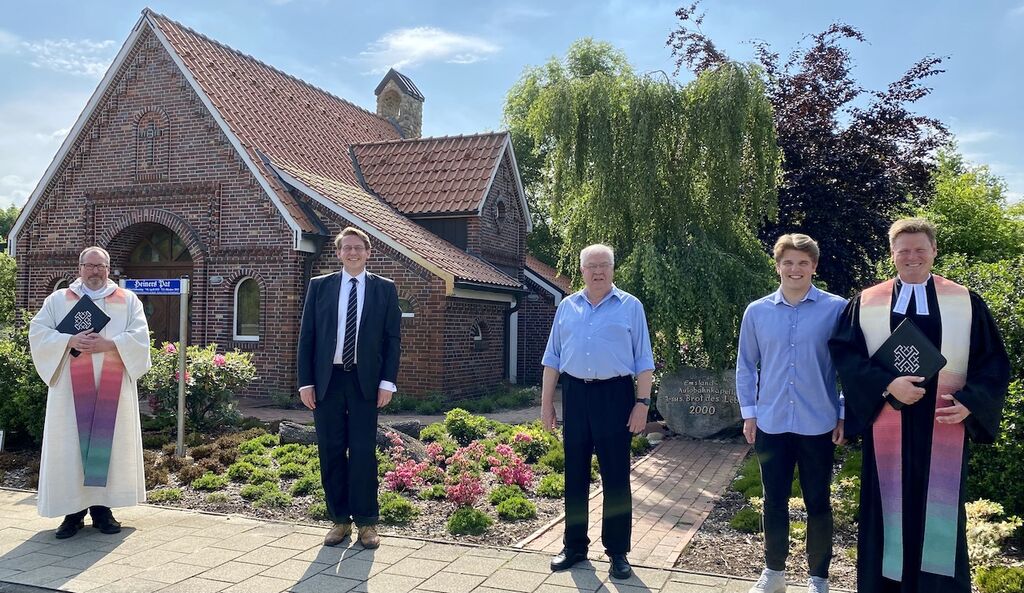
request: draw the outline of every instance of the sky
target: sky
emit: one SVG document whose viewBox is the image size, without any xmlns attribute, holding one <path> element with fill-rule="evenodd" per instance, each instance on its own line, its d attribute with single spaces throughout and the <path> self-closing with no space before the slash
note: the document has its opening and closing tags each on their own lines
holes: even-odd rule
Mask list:
<svg viewBox="0 0 1024 593">
<path fill-rule="evenodd" d="M 425 95 L 423 135 L 465 134 L 501 129 L 505 95 L 525 69 L 562 55 L 574 40 L 590 36 L 621 48 L 638 72 L 663 71 L 672 76 L 674 61 L 665 40 L 678 22 L 673 12 L 683 3 L 636 0 L 520 0 L 341 2 L 326 0 L 253 0 L 49 1 L 0 0 L 0 195 L 0 208 L 24 205 L 146 6 L 199 32 L 372 111 L 376 102 L 372 90 L 392 65 L 411 78 Z M 1024 0 L 928 0 L 842 2 L 833 0 L 705 0 L 703 30 L 733 59 L 752 60 L 751 39 L 763 39 L 784 56 L 806 37 L 839 20 L 859 28 L 868 42 L 851 46 L 856 80 L 867 89 L 882 89 L 925 55 L 946 56 L 945 73 L 931 79 L 933 94 L 917 104 L 917 111 L 941 119 L 956 136 L 960 150 L 971 163 L 986 165 L 1006 182 L 1010 200 L 1021 200 L 1024 189 Z M 684 83 L 691 77 L 684 71 L 676 78 Z"/>
</svg>

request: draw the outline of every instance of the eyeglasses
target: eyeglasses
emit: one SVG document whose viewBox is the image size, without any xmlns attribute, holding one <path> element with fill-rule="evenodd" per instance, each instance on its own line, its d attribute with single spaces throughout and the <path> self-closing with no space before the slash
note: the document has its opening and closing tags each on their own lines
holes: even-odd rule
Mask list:
<svg viewBox="0 0 1024 593">
<path fill-rule="evenodd" d="M 106 264 L 79 263 L 81 267 L 87 270 L 94 271 L 98 271 L 106 269 L 110 266 Z"/>
<path fill-rule="evenodd" d="M 612 263 L 608 262 L 602 262 L 600 263 L 592 263 L 584 265 L 583 268 L 587 270 L 587 271 L 604 270 L 610 269 L 612 267 Z"/>
<path fill-rule="evenodd" d="M 354 246 L 348 245 L 341 247 L 341 251 L 346 253 L 355 252 L 361 252 L 366 250 L 366 247 L 362 245 L 356 245 Z"/>
</svg>

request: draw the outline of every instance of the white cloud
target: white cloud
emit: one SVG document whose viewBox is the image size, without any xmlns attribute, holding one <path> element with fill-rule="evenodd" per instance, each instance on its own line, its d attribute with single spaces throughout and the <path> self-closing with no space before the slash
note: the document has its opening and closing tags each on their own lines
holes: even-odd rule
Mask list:
<svg viewBox="0 0 1024 593">
<path fill-rule="evenodd" d="M 427 62 L 438 61 L 460 64 L 469 64 L 483 60 L 500 50 L 499 46 L 482 38 L 453 33 L 434 27 L 414 27 L 395 30 L 387 33 L 360 53 L 360 58 L 371 66 L 373 73 L 385 72 L 389 68 L 411 68 Z"/>
<path fill-rule="evenodd" d="M 1024 16 L 1024 3 L 1015 8 L 1011 9 L 1009 13 L 1010 17 L 1020 17 Z"/>
<path fill-rule="evenodd" d="M 978 129 L 980 130 L 965 130 L 953 133 L 958 145 L 962 147 L 977 144 L 982 144 L 998 137 L 998 133 L 992 130 Z"/>
<path fill-rule="evenodd" d="M 11 205 L 22 206 L 53 159 L 89 97 L 88 91 L 71 92 L 49 89 L 33 93 L 29 92 L 11 100 L 0 103 L 0 209 Z"/>
<path fill-rule="evenodd" d="M 75 40 L 63 39 L 45 39 L 34 41 L 26 41 L 9 32 L 0 30 L 0 53 L 17 55 L 35 67 L 49 70 L 100 79 L 111 63 L 116 49 L 116 42 L 112 40 L 95 41 L 88 39 Z"/>
</svg>

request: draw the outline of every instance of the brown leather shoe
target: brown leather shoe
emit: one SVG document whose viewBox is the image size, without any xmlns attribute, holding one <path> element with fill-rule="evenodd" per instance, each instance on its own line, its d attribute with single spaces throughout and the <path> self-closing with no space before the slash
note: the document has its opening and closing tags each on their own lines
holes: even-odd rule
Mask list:
<svg viewBox="0 0 1024 593">
<path fill-rule="evenodd" d="M 333 546 L 337 545 L 350 536 L 352 531 L 352 523 L 336 523 L 329 531 L 325 537 L 324 542 L 324 546 Z"/>
<path fill-rule="evenodd" d="M 358 541 L 364 548 L 371 549 L 375 549 L 379 547 L 380 543 L 380 539 L 374 525 L 369 525 L 367 526 L 362 526 L 358 528 Z"/>
</svg>

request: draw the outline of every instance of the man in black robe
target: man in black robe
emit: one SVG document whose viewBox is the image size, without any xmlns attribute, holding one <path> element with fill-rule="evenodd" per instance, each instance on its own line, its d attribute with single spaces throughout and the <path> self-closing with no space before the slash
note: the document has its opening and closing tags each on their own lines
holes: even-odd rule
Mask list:
<svg viewBox="0 0 1024 593">
<path fill-rule="evenodd" d="M 989 444 L 996 438 L 1009 379 L 1009 362 L 1001 337 L 986 305 L 978 295 L 930 273 L 936 253 L 935 226 L 923 219 L 903 219 L 893 224 L 888 235 L 898 278 L 867 290 L 849 302 L 830 341 L 830 349 L 841 379 L 846 401 L 846 433 L 864 435 L 858 544 L 858 591 L 876 593 L 971 592 L 970 574 L 965 531 L 965 489 L 968 463 L 966 440 Z M 897 377 L 869 358 L 869 342 L 864 327 L 872 328 L 863 316 L 877 315 L 878 311 L 864 305 L 869 294 L 873 302 L 887 307 L 889 332 L 906 318 L 911 319 L 936 347 L 963 351 L 963 368 L 956 389 L 947 388 L 949 374 L 940 391 L 940 375 L 923 382 L 921 377 Z M 949 518 L 947 529 L 936 529 L 932 522 L 941 498 L 928 489 L 930 481 L 937 490 L 950 475 Z M 940 310 L 940 302 L 962 302 L 960 335 L 943 335 L 943 321 L 952 312 Z M 940 448 L 948 433 L 962 426 L 955 448 Z M 941 295 L 960 290 L 962 301 L 942 300 Z M 881 495 L 887 484 L 895 483 L 895 492 Z M 879 431 L 883 417 L 893 423 Z M 932 458 L 943 461 L 933 468 Z M 934 553 L 936 549 L 945 549 L 945 555 Z M 887 450 L 894 459 L 886 462 Z"/>
</svg>

